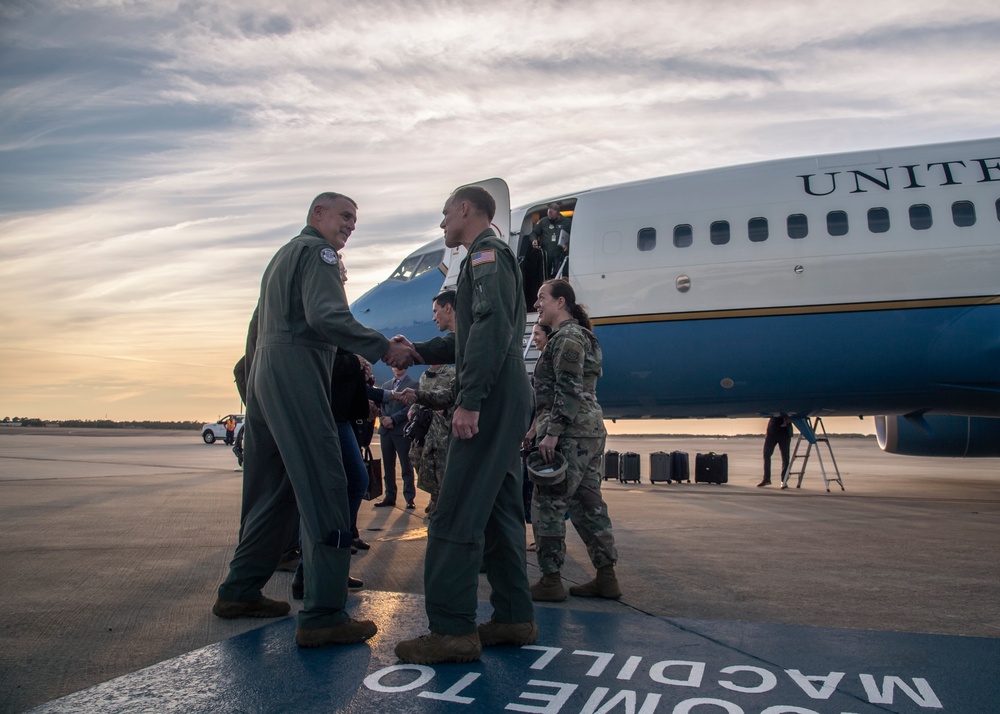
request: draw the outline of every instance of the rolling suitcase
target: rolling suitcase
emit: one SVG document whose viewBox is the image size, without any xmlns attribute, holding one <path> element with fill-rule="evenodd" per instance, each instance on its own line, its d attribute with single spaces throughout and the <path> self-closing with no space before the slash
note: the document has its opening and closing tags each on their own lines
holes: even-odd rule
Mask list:
<svg viewBox="0 0 1000 714">
<path fill-rule="evenodd" d="M 620 454 L 616 451 L 610 450 L 605 453 L 604 460 L 604 480 L 613 479 L 618 481 L 620 473 Z"/>
<path fill-rule="evenodd" d="M 690 479 L 689 456 L 687 452 L 678 451 L 670 452 L 670 472 L 671 480 L 677 482 L 685 481 L 690 483 Z"/>
<path fill-rule="evenodd" d="M 641 481 L 640 474 L 640 457 L 638 453 L 632 452 L 627 452 L 621 456 L 621 466 L 620 481 L 623 483 L 631 481 L 638 483 Z"/>
<path fill-rule="evenodd" d="M 696 473 L 695 478 L 695 483 L 711 483 L 722 484 L 728 482 L 728 458 L 727 454 L 718 454 L 711 452 L 707 454 L 697 454 L 695 468 Z"/>
<path fill-rule="evenodd" d="M 650 483 L 665 482 L 669 484 L 672 480 L 671 465 L 671 455 L 666 452 L 659 451 L 650 454 Z"/>
</svg>

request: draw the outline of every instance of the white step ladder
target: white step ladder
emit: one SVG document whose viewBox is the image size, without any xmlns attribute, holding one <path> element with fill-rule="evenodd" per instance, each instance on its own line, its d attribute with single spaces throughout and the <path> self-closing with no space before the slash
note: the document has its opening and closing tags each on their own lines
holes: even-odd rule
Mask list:
<svg viewBox="0 0 1000 714">
<path fill-rule="evenodd" d="M 813 446 L 816 446 L 816 458 L 818 459 L 826 491 L 830 493 L 830 484 L 833 480 L 840 485 L 841 491 L 845 490 L 839 470 L 835 460 L 830 442 L 821 418 L 816 416 L 812 424 L 806 419 L 797 419 L 793 420 L 799 432 L 795 447 L 786 469 L 782 476 L 782 482 L 781 489 L 787 489 L 790 478 L 794 475 L 798 477 L 796 488 L 800 488 Z M 833 467 L 837 478 L 828 478 L 820 451 L 820 443 L 826 444 Z M 807 445 L 804 454 L 799 454 L 800 446 L 805 439 Z M 793 470 L 796 463 L 801 458 L 801 468 L 797 471 Z"/>
</svg>

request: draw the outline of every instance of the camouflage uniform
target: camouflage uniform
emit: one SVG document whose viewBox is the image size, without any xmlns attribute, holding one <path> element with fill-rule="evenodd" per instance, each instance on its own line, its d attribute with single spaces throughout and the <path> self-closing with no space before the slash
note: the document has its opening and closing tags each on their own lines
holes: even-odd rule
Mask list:
<svg viewBox="0 0 1000 714">
<path fill-rule="evenodd" d="M 553 434 L 559 439 L 557 448 L 567 459 L 566 481 L 551 488 L 536 486 L 532 504 L 532 518 L 539 568 L 545 574 L 559 572 L 565 559 L 565 516 L 568 510 L 570 519 L 586 545 L 590 559 L 596 568 L 616 564 L 617 556 L 610 518 L 601 494 L 602 460 L 606 437 L 602 410 L 596 399 L 596 382 L 602 371 L 602 353 L 597 338 L 575 320 L 568 320 L 560 325 L 552 334 L 536 365 L 534 376 L 537 415 L 537 440 Z"/>
<path fill-rule="evenodd" d="M 451 422 L 455 401 L 455 368 L 450 365 L 440 365 L 428 369 L 421 375 L 417 389 L 417 403 L 434 411 L 434 415 L 422 446 L 414 442 L 410 451 L 411 462 L 418 471 L 417 486 L 431 494 L 432 503 L 436 500 L 444 471 L 451 428 Z"/>
</svg>

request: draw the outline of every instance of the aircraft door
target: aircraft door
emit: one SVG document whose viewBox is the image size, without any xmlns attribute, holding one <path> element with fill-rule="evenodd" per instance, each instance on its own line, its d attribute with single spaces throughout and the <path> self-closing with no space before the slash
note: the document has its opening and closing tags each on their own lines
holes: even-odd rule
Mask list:
<svg viewBox="0 0 1000 714">
<path fill-rule="evenodd" d="M 494 229 L 502 240 L 509 243 L 510 239 L 510 200 L 509 189 L 505 181 L 499 178 L 492 178 L 461 186 L 478 186 L 489 192 L 496 202 L 496 212 L 492 222 Z M 465 247 L 461 246 L 452 250 L 448 271 L 442 289 L 452 289 L 456 288 L 461 265 L 467 252 Z M 511 246 L 512 250 L 516 250 L 516 246 Z"/>
</svg>

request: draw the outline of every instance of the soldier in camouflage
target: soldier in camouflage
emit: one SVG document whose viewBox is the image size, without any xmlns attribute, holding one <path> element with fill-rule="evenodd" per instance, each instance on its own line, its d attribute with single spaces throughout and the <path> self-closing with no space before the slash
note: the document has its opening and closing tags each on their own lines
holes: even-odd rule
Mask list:
<svg viewBox="0 0 1000 714">
<path fill-rule="evenodd" d="M 451 429 L 451 421 L 455 403 L 455 368 L 450 365 L 433 365 L 421 375 L 417 390 L 407 389 L 400 395 L 405 403 L 420 405 L 414 409 L 424 408 L 432 410 L 434 415 L 422 444 L 414 443 L 410 451 L 411 462 L 418 471 L 417 486 L 431 494 L 431 500 L 424 512 L 431 514 L 435 508 L 444 469 Z M 454 290 L 445 290 L 433 299 L 433 319 L 441 333 L 455 330 L 455 304 L 456 294 Z"/>
<path fill-rule="evenodd" d="M 434 511 L 444 470 L 451 427 L 451 419 L 454 407 L 455 369 L 450 365 L 433 365 L 421 375 L 417 390 L 405 390 L 413 391 L 416 404 L 413 409 L 430 409 L 434 414 L 422 444 L 414 441 L 410 450 L 410 460 L 417 472 L 417 486 L 430 494 L 431 499 L 424 512 L 429 514 Z"/>
<path fill-rule="evenodd" d="M 539 450 L 546 461 L 552 462 L 556 450 L 566 458 L 566 480 L 553 486 L 536 485 L 532 505 L 532 517 L 537 557 L 542 577 L 531 589 L 533 601 L 560 601 L 568 597 L 559 574 L 565 558 L 565 518 L 567 514 L 586 545 L 590 559 L 597 570 L 597 577 L 588 583 L 569 588 L 570 595 L 617 599 L 622 595 L 614 571 L 617 555 L 610 517 L 601 493 L 603 455 L 606 437 L 602 410 L 596 399 L 596 383 L 602 372 L 602 353 L 586 312 L 576 301 L 573 289 L 566 280 L 548 280 L 539 290 L 535 306 L 540 324 L 551 327 L 553 332 L 536 365 L 534 376 L 537 415 L 535 427 Z"/>
</svg>

